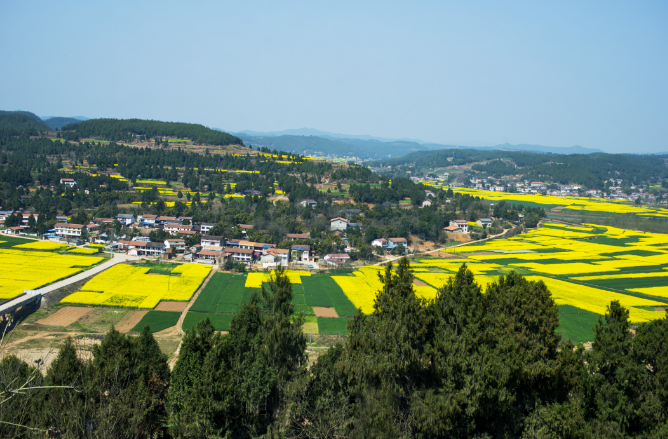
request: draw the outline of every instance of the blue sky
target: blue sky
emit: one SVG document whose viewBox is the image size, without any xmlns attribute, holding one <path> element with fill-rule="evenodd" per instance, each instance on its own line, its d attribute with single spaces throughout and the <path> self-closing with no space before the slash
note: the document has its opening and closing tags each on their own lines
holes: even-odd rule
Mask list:
<svg viewBox="0 0 668 439">
<path fill-rule="evenodd" d="M 433 1 L 246 2 L 94 1 L 0 1 L 0 110 L 29 109 L 39 115 L 139 118 L 200 123 L 233 131 L 247 129 L 263 131 L 308 127 L 327 131 L 441 142 L 529 143 L 556 146 L 580 145 L 612 152 L 668 152 L 668 2 L 658 1 L 461 2 Z"/>
</svg>

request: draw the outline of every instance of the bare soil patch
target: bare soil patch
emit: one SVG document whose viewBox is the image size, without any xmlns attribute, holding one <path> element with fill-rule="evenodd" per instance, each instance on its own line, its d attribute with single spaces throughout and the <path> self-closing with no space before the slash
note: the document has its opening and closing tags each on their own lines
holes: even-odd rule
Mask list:
<svg viewBox="0 0 668 439">
<path fill-rule="evenodd" d="M 38 324 L 50 326 L 58 326 L 65 327 L 75 322 L 90 312 L 93 308 L 83 307 L 74 307 L 68 306 L 58 310 L 58 311 L 43 319 L 37 321 Z"/>
<path fill-rule="evenodd" d="M 463 233 L 455 233 L 447 232 L 448 239 L 460 242 L 467 242 L 471 241 L 471 237 L 467 234 Z"/>
<path fill-rule="evenodd" d="M 312 307 L 313 310 L 317 318 L 318 317 L 322 317 L 337 318 L 339 317 L 334 308 L 324 307 Z"/>
<path fill-rule="evenodd" d="M 153 309 L 163 311 L 174 311 L 181 312 L 185 309 L 189 302 L 162 301 Z"/>
<path fill-rule="evenodd" d="M 125 318 L 119 322 L 116 326 L 116 330 L 122 333 L 127 333 L 138 324 L 141 320 L 149 311 L 129 311 Z"/>
<path fill-rule="evenodd" d="M 422 287 L 425 286 L 429 286 L 424 282 L 422 281 L 417 279 L 413 279 L 413 285 Z"/>
</svg>

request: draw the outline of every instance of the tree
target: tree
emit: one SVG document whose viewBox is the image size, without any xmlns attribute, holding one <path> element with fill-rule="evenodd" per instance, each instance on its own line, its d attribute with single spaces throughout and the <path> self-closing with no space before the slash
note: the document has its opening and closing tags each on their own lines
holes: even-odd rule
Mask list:
<svg viewBox="0 0 668 439">
<path fill-rule="evenodd" d="M 358 313 L 348 326 L 349 335 L 344 345 L 331 348 L 322 364 L 318 364 L 300 389 L 302 397 L 294 403 L 287 421 L 292 434 L 325 426 L 341 436 L 364 437 L 468 437 L 521 436 L 524 419 L 546 402 L 566 403 L 579 371 L 570 366 L 578 361 L 571 344 L 566 344 L 559 352 L 558 311 L 544 283 L 527 282 L 522 276 L 512 273 L 489 285 L 485 295 L 475 282 L 473 274 L 463 265 L 455 277 L 439 290 L 433 303 L 416 297 L 408 260 L 402 257 L 394 271 L 389 263 L 381 276 L 382 288 L 378 293 L 372 314 L 368 316 Z"/>
<path fill-rule="evenodd" d="M 29 229 L 30 232 L 36 232 L 36 221 L 34 215 L 31 214 L 28 218 L 27 225 Z"/>
<path fill-rule="evenodd" d="M 183 194 L 181 190 L 179 190 L 177 194 L 177 196 L 180 200 L 181 199 L 183 198 Z"/>
<path fill-rule="evenodd" d="M 189 331 L 183 339 L 179 359 L 174 368 L 168 402 L 173 436 L 178 438 L 219 436 L 253 437 L 265 434 L 272 424 L 284 399 L 287 384 L 302 371 L 306 361 L 305 354 L 306 340 L 302 331 L 303 317 L 292 318 L 292 286 L 284 271 L 279 267 L 270 282 L 268 291 L 263 287 L 260 294 L 254 293 L 232 321 L 229 332 L 225 337 L 215 333 L 208 318 Z"/>
<path fill-rule="evenodd" d="M 525 226 L 531 228 L 533 228 L 537 226 L 539 221 L 539 216 L 535 213 L 531 213 L 527 214 L 525 218 Z"/>
</svg>

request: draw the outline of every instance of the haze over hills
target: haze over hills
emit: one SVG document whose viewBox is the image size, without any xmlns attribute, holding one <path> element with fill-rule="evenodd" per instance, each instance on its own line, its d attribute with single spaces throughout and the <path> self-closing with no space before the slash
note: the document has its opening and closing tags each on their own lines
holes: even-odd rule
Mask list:
<svg viewBox="0 0 668 439">
<path fill-rule="evenodd" d="M 415 139 L 394 139 L 362 135 L 351 135 L 327 132 L 309 128 L 303 128 L 280 131 L 262 132 L 246 130 L 234 134 L 243 139 L 247 144 L 300 153 L 310 155 L 328 155 L 356 157 L 365 160 L 386 158 L 402 156 L 412 152 L 462 148 L 467 149 L 521 151 L 525 151 L 562 154 L 579 154 L 602 153 L 600 149 L 587 148 L 577 145 L 570 147 L 557 147 L 525 144 L 513 145 L 508 143 L 497 145 L 480 145 L 442 144 L 426 142 Z"/>
</svg>

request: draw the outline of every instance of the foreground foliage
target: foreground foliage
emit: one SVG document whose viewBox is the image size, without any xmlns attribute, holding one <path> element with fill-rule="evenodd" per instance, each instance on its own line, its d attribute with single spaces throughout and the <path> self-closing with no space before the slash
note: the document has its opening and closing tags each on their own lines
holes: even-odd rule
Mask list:
<svg viewBox="0 0 668 439">
<path fill-rule="evenodd" d="M 138 338 L 126 337 L 112 330 L 86 363 L 78 359 L 71 341 L 64 346 L 45 377 L 14 357 L 7 357 L 0 364 L 3 381 L 17 382 L 33 373 L 33 385 L 59 385 L 65 388 L 36 389 L 17 395 L 0 405 L 0 420 L 40 429 L 36 431 L 2 423 L 2 436 L 39 434 L 50 428 L 65 437 L 244 437 L 336 438 L 341 437 L 410 437 L 543 438 L 636 437 L 659 438 L 668 436 L 668 318 L 630 327 L 628 310 L 614 300 L 595 326 L 595 340 L 590 350 L 562 341 L 556 331 L 559 322 L 557 308 L 546 285 L 512 273 L 487 286 L 485 295 L 465 265 L 439 290 L 433 302 L 416 296 L 407 259 L 402 259 L 394 270 L 390 263 L 379 275 L 380 290 L 370 315 L 359 312 L 348 326 L 349 337 L 328 350 L 307 370 L 302 317 L 290 319 L 293 312 L 291 280 L 279 269 L 261 294 L 254 294 L 232 321 L 228 335 L 217 334 L 207 319 L 186 333 L 172 376 L 147 327 Z"/>
</svg>

